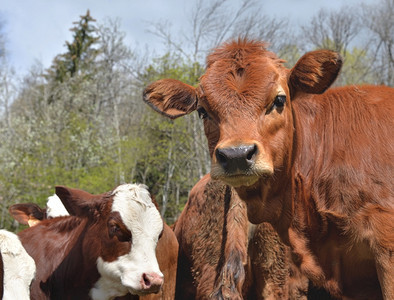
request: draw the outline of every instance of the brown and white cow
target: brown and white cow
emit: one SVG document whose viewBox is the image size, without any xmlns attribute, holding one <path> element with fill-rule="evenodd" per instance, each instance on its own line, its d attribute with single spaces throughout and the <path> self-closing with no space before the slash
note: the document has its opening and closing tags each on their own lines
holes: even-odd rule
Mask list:
<svg viewBox="0 0 394 300">
<path fill-rule="evenodd" d="M 177 269 L 178 247 L 178 241 L 172 229 L 165 223 L 164 224 L 163 232 L 159 238 L 156 249 L 156 255 L 159 266 L 165 278 L 164 283 L 158 293 L 141 296 L 132 296 L 122 297 L 121 299 L 168 300 L 174 299 L 175 295 L 176 273 Z M 61 216 L 65 216 L 69 214 L 56 194 L 55 195 L 48 197 L 47 203 L 44 209 L 33 203 L 23 203 L 15 204 L 9 207 L 9 212 L 20 224 L 32 226 L 39 224 L 43 220 Z"/>
<path fill-rule="evenodd" d="M 17 235 L 1 228 L 0 233 L 0 299 L 6 299 L 30 300 L 30 285 L 36 273 L 36 266 L 32 257 L 28 255 Z"/>
<path fill-rule="evenodd" d="M 125 184 L 119 186 L 112 191 L 101 195 L 93 195 L 81 190 L 60 187 L 56 187 L 56 193 L 72 216 L 59 217 L 45 220 L 20 232 L 19 236 L 25 249 L 35 260 L 37 267 L 37 273 L 31 288 L 31 295 L 32 299 L 101 299 L 109 299 L 129 293 L 141 295 L 159 291 L 163 283 L 163 275 L 160 270 L 155 255 L 156 246 L 159 236 L 163 230 L 163 221 L 145 186 L 134 184 Z"/>
<path fill-rule="evenodd" d="M 288 248 L 280 241 L 278 236 L 268 223 L 253 225 L 248 222 L 246 212 L 246 206 L 231 187 L 217 180 L 212 180 L 209 174 L 201 179 L 191 190 L 188 201 L 180 216 L 174 226 L 174 230 L 179 242 L 179 255 L 177 279 L 176 299 L 276 299 L 305 299 L 308 287 L 308 281 L 301 277 L 297 279 L 297 274 L 291 274 L 289 261 Z"/>
<path fill-rule="evenodd" d="M 319 50 L 307 53 L 289 71 L 275 54 L 267 50 L 264 43 L 245 40 L 228 42 L 217 48 L 208 56 L 206 73 L 201 77 L 200 85 L 196 88 L 175 80 L 166 79 L 155 82 L 145 89 L 144 98 L 154 109 L 173 119 L 197 110 L 203 120 L 212 160 L 211 176 L 233 186 L 246 205 L 249 220 L 254 223 L 270 222 L 284 242 L 292 246 L 294 261 L 305 275 L 316 284 L 325 288 L 336 298 L 394 299 L 394 134 L 394 89 L 386 86 L 351 86 L 328 89 L 339 73 L 343 61 L 338 54 L 328 50 Z"/>
</svg>

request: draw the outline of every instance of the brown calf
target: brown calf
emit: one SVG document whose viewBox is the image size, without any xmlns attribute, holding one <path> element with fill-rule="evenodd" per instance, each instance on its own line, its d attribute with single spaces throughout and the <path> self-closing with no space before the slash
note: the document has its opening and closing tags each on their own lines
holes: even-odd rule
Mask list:
<svg viewBox="0 0 394 300">
<path fill-rule="evenodd" d="M 226 43 L 208 55 L 206 72 L 202 77 L 197 89 L 175 80 L 158 80 L 145 89 L 144 98 L 154 109 L 173 119 L 197 110 L 203 120 L 212 160 L 211 176 L 233 186 L 242 200 L 246 202 L 248 218 L 253 223 L 270 222 L 285 243 L 292 247 L 294 261 L 305 275 L 317 285 L 326 288 L 335 298 L 372 299 L 394 299 L 394 133 L 394 89 L 384 86 L 355 86 L 327 89 L 337 77 L 343 61 L 338 54 L 327 50 L 319 50 L 305 54 L 292 69 L 285 69 L 283 61 L 265 49 L 265 43 L 243 40 Z"/>
</svg>

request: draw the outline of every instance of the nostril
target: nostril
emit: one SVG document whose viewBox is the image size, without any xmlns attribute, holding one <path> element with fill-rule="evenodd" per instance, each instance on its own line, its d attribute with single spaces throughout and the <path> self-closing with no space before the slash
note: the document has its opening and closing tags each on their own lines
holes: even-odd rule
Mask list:
<svg viewBox="0 0 394 300">
<path fill-rule="evenodd" d="M 143 273 L 143 279 L 145 288 L 149 288 L 151 286 L 151 282 L 147 274 Z"/>
<path fill-rule="evenodd" d="M 228 159 L 224 152 L 220 149 L 217 149 L 216 152 L 216 156 L 218 163 L 224 167 L 225 167 L 226 164 Z"/>
<path fill-rule="evenodd" d="M 142 276 L 141 281 L 141 285 L 142 289 L 146 292 L 154 292 L 154 293 L 158 292 L 163 284 L 164 280 L 164 278 L 162 274 L 158 274 L 153 272 L 154 273 L 143 273 Z"/>
<path fill-rule="evenodd" d="M 249 161 L 254 161 L 255 157 L 257 153 L 257 145 L 253 144 L 255 145 L 251 145 L 249 149 L 247 151 L 246 159 Z"/>
</svg>

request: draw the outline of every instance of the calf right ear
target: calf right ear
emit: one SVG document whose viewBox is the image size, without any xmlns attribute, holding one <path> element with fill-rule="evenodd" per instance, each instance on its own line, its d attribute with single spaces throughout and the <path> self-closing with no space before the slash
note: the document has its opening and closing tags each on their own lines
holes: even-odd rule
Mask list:
<svg viewBox="0 0 394 300">
<path fill-rule="evenodd" d="M 338 53 L 328 50 L 318 50 L 307 53 L 301 57 L 294 67 L 291 69 L 289 79 L 289 86 L 293 95 L 300 91 L 302 92 L 314 94 L 320 94 L 330 87 L 337 77 L 340 71 L 342 64 L 342 58 Z"/>
<path fill-rule="evenodd" d="M 56 186 L 55 191 L 56 189 L 56 194 L 60 199 L 67 211 L 73 216 L 83 217 L 87 217 L 91 208 L 95 206 L 96 202 L 94 200 L 96 196 L 82 190 L 70 188 L 63 186 Z"/>
<path fill-rule="evenodd" d="M 143 97 L 144 101 L 155 110 L 167 117 L 174 119 L 196 110 L 197 106 L 197 94 L 195 88 L 180 81 L 172 79 L 162 79 L 151 84 L 144 90 Z"/>
</svg>

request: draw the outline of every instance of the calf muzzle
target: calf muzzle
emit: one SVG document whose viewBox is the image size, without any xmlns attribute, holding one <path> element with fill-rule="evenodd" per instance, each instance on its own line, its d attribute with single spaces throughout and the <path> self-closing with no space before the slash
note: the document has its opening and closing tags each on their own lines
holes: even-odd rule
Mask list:
<svg viewBox="0 0 394 300">
<path fill-rule="evenodd" d="M 234 147 L 217 148 L 215 152 L 216 157 L 217 161 L 226 173 L 230 174 L 243 173 L 247 171 L 254 165 L 258 149 L 256 144 L 252 144 L 248 145 L 241 145 Z"/>
<path fill-rule="evenodd" d="M 142 290 L 145 293 L 158 293 L 160 290 L 164 282 L 164 276 L 159 274 L 151 272 L 153 273 L 143 273 L 141 280 L 141 284 Z"/>
</svg>

